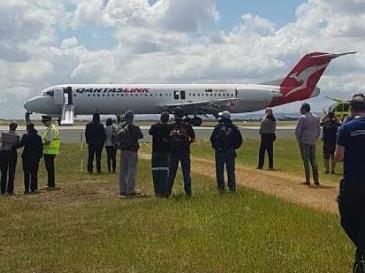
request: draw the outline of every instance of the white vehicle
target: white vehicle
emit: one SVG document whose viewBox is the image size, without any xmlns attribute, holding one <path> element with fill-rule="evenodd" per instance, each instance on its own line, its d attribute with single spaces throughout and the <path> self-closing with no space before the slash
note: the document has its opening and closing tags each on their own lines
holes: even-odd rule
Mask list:
<svg viewBox="0 0 365 273">
<path fill-rule="evenodd" d="M 258 84 L 66 84 L 49 87 L 39 95 L 26 102 L 24 106 L 28 113 L 34 113 L 48 114 L 59 119 L 61 125 L 73 125 L 74 115 L 90 115 L 96 112 L 107 115 L 114 114 L 118 115 L 130 109 L 137 114 L 158 114 L 164 111 L 173 112 L 174 108 L 181 106 L 184 110 L 187 116 L 194 116 L 190 120 L 194 125 L 199 126 L 202 120 L 197 116 L 210 114 L 216 116 L 219 112 L 227 110 L 233 113 L 239 113 L 250 112 L 307 99 L 319 95 L 320 91 L 316 85 L 332 59 L 341 56 L 356 53 L 352 52 L 337 54 L 314 52 L 304 56 L 288 75 L 284 79 Z"/>
</svg>

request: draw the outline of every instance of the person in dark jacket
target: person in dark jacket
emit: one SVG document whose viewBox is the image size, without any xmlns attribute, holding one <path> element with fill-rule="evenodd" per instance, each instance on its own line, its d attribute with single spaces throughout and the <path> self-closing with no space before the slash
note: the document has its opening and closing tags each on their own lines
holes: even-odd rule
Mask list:
<svg viewBox="0 0 365 273">
<path fill-rule="evenodd" d="M 92 122 L 87 124 L 85 132 L 86 142 L 88 145 L 88 172 L 91 173 L 93 172 L 93 161 L 96 156 L 96 164 L 97 172 L 101 174 L 101 160 L 102 152 L 106 136 L 104 126 L 100 121 L 100 116 L 98 113 L 94 113 Z"/>
<path fill-rule="evenodd" d="M 335 174 L 336 161 L 334 159 L 334 155 L 336 147 L 337 133 L 338 129 L 341 125 L 337 120 L 334 113 L 333 112 L 329 112 L 327 116 L 327 119 L 322 121 L 321 125 L 323 129 L 322 134 L 323 150 L 323 154 L 325 169 L 325 174 L 329 174 L 331 171 L 331 174 Z M 331 169 L 330 171 L 330 167 L 331 165 Z"/>
<path fill-rule="evenodd" d="M 14 186 L 15 174 L 17 162 L 17 149 L 19 142 L 20 136 L 16 133 L 17 125 L 15 122 L 9 123 L 9 131 L 1 133 L 1 158 L 0 162 L 1 168 L 1 176 L 0 191 L 2 195 L 6 193 L 10 195 L 14 194 Z"/>
<path fill-rule="evenodd" d="M 149 133 L 152 137 L 152 172 L 153 178 L 154 190 L 156 197 L 168 197 L 168 188 L 167 190 L 168 182 L 169 169 L 170 153 L 170 144 L 169 135 L 171 130 L 171 126 L 172 125 L 168 124 L 169 120 L 169 115 L 167 112 L 161 113 L 160 122 L 159 122 L 151 126 Z"/>
<path fill-rule="evenodd" d="M 137 168 L 139 144 L 138 141 L 143 138 L 142 132 L 138 126 L 134 124 L 134 113 L 130 110 L 125 113 L 124 118 L 125 121 L 121 127 L 116 133 L 116 137 L 121 151 L 120 170 L 119 180 L 120 190 L 120 196 L 136 196 L 136 180 Z"/>
<path fill-rule="evenodd" d="M 169 135 L 171 143 L 171 151 L 169 171 L 168 188 L 168 195 L 171 195 L 179 163 L 180 161 L 183 175 L 184 187 L 185 193 L 189 198 L 192 194 L 191 184 L 190 167 L 190 146 L 195 140 L 195 134 L 192 125 L 189 124 L 183 121 L 184 111 L 180 106 L 175 109 L 175 122 L 171 126 L 171 130 Z"/>
<path fill-rule="evenodd" d="M 236 191 L 235 166 L 235 162 L 236 154 L 235 150 L 239 148 L 242 144 L 242 137 L 240 132 L 237 126 L 232 123 L 231 118 L 230 112 L 225 111 L 220 114 L 220 119 L 218 124 L 214 129 L 210 139 L 212 146 L 215 151 L 216 171 L 217 187 L 220 192 L 224 192 L 225 188 L 224 177 L 224 167 L 226 166 L 228 181 L 228 187 L 231 193 Z"/>
<path fill-rule="evenodd" d="M 109 117 L 106 121 L 105 134 L 106 134 L 105 147 L 107 154 L 107 160 L 108 172 L 116 172 L 116 160 L 117 148 L 114 142 L 113 141 L 113 136 L 117 128 L 114 124 L 113 120 Z"/>
<path fill-rule="evenodd" d="M 39 163 L 42 157 L 43 153 L 43 145 L 41 136 L 38 135 L 37 131 L 34 127 L 34 124 L 30 123 L 25 127 L 27 132 L 23 135 L 19 144 L 19 148 L 24 147 L 22 154 L 23 167 L 24 175 L 24 180 L 25 194 L 32 193 L 37 193 L 38 185 L 38 171 Z"/>
<path fill-rule="evenodd" d="M 271 171 L 274 167 L 273 166 L 273 145 L 276 138 L 275 131 L 276 133 L 276 120 L 274 116 L 271 108 L 267 108 L 265 112 L 265 119 L 262 121 L 259 129 L 259 133 L 261 137 L 261 142 L 259 152 L 259 161 L 257 169 L 263 169 L 265 157 L 265 152 L 267 151 L 269 159 L 269 168 Z"/>
</svg>

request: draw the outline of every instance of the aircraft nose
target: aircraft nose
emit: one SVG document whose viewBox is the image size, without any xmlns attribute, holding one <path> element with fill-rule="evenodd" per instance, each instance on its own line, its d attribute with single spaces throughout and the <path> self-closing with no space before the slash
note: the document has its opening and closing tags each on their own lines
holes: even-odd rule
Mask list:
<svg viewBox="0 0 365 273">
<path fill-rule="evenodd" d="M 42 99 L 43 98 L 38 96 L 33 98 L 32 98 L 24 104 L 24 107 L 27 111 L 32 112 L 40 112 L 40 110 L 42 107 L 44 103 Z"/>
</svg>

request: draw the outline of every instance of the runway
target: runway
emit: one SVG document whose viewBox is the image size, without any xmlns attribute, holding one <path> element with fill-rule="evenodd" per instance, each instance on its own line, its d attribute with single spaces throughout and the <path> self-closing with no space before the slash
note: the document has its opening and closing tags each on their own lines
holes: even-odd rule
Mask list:
<svg viewBox="0 0 365 273">
<path fill-rule="evenodd" d="M 59 127 L 60 132 L 61 142 L 66 143 L 79 143 L 84 140 L 84 134 L 85 126 L 72 126 L 70 127 Z M 240 130 L 242 134 L 245 139 L 250 139 L 259 138 L 258 132 L 259 128 L 258 126 L 239 126 Z M 278 126 L 276 134 L 277 138 L 288 139 L 294 138 L 294 133 L 295 127 L 291 126 Z M 213 129 L 213 127 L 194 127 L 195 134 L 198 139 L 209 139 Z M 144 135 L 142 142 L 151 142 L 151 138 L 148 132 L 150 126 L 141 126 L 142 131 Z M 25 126 L 19 126 L 17 132 L 19 135 L 23 134 L 25 130 Z M 7 131 L 9 127 L 3 126 L 0 127 L 0 132 Z M 40 134 L 44 129 L 44 127 L 38 128 Z"/>
</svg>

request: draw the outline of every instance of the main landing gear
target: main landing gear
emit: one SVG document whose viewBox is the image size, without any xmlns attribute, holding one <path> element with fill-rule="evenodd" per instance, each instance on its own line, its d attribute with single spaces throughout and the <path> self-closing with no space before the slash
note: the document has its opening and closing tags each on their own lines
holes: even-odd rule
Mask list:
<svg viewBox="0 0 365 273">
<path fill-rule="evenodd" d="M 194 116 L 194 118 L 191 118 L 187 116 L 184 120 L 186 122 L 192 125 L 192 126 L 196 126 L 197 127 L 201 126 L 202 122 L 202 119 L 200 117 Z"/>
</svg>

